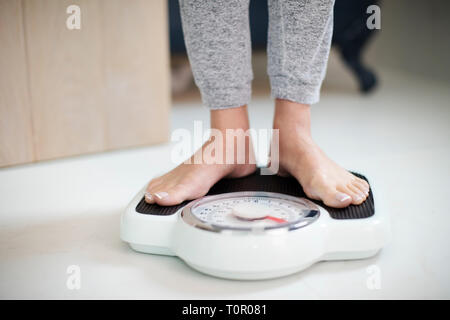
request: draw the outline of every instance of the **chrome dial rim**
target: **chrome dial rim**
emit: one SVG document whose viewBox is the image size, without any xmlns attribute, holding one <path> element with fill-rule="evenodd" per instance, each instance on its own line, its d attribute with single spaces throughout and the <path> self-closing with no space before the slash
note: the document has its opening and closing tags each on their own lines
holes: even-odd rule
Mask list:
<svg viewBox="0 0 450 320">
<path fill-rule="evenodd" d="M 249 233 L 280 233 L 293 231 L 310 225 L 318 219 L 320 215 L 320 208 L 313 202 L 305 198 L 301 198 L 278 193 L 264 192 L 246 191 L 244 192 L 235 192 L 216 195 L 208 196 L 192 201 L 182 209 L 181 217 L 184 222 L 193 227 L 208 231 L 215 232 L 240 233 L 238 234 Z M 196 210 L 203 205 L 214 203 L 220 203 L 227 200 L 237 198 L 272 199 L 292 204 L 293 211 L 297 216 L 291 221 L 281 224 L 262 227 L 255 227 L 251 224 L 247 227 L 240 227 L 221 225 L 216 223 L 212 223 L 198 217 Z"/>
</svg>

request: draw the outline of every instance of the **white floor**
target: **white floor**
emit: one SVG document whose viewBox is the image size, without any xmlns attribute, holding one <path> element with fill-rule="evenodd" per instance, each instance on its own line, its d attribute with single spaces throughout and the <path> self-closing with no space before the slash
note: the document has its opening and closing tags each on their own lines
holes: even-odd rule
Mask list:
<svg viewBox="0 0 450 320">
<path fill-rule="evenodd" d="M 447 84 L 408 75 L 383 72 L 381 88 L 373 95 L 364 98 L 348 90 L 325 90 L 321 102 L 313 108 L 314 137 L 330 156 L 347 168 L 364 173 L 383 183 L 373 187 L 383 189 L 392 220 L 393 240 L 379 255 L 369 260 L 320 263 L 301 273 L 275 280 L 250 282 L 227 281 L 206 276 L 192 270 L 177 258 L 137 254 L 119 240 L 119 216 L 134 193 L 153 176 L 170 169 L 170 145 L 120 151 L 9 168 L 0 170 L 0 298 L 146 298 L 231 299 L 374 298 L 450 298 L 450 207 L 448 201 L 450 194 L 450 92 Z M 207 111 L 197 105 L 177 105 L 173 112 L 173 129 L 181 127 L 192 128 L 193 119 L 208 120 Z M 272 108 L 269 100 L 255 100 L 250 107 L 252 125 L 257 128 L 270 127 Z M 81 272 L 81 290 L 70 290 L 66 287 L 67 275 L 66 270 L 69 265 L 79 265 Z M 373 290 L 367 286 L 372 264 L 380 271 L 381 289 Z"/>
</svg>

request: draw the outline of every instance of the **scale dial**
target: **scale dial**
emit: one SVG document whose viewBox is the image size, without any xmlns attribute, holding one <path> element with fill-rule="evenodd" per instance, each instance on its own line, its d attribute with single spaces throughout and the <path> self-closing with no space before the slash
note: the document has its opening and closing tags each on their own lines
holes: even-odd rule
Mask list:
<svg viewBox="0 0 450 320">
<path fill-rule="evenodd" d="M 182 219 L 187 223 L 195 227 L 211 231 L 221 232 L 222 231 L 246 231 L 257 232 L 275 230 L 294 230 L 305 226 L 317 220 L 320 214 L 319 206 L 304 198 L 300 198 L 277 193 L 263 192 L 235 192 L 211 196 L 207 196 L 189 203 L 182 211 Z"/>
</svg>

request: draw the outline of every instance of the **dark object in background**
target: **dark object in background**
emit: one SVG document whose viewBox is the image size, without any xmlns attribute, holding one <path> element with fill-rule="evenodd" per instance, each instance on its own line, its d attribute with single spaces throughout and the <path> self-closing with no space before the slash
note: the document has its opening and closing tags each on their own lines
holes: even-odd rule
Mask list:
<svg viewBox="0 0 450 320">
<path fill-rule="evenodd" d="M 368 41 L 375 32 L 367 28 L 366 22 L 369 15 L 365 12 L 370 5 L 378 4 L 378 1 L 370 0 L 336 0 L 334 10 L 334 26 L 332 44 L 336 46 L 339 50 L 342 58 L 346 64 L 353 72 L 359 81 L 360 90 L 365 93 L 370 91 L 376 86 L 377 80 L 375 74 L 362 63 L 362 52 Z"/>
<path fill-rule="evenodd" d="M 186 48 L 185 46 L 180 13 L 179 0 L 169 0 L 168 3 L 169 25 L 170 51 L 173 54 L 186 53 Z"/>
<path fill-rule="evenodd" d="M 369 15 L 366 12 L 368 6 L 379 3 L 375 0 L 336 0 L 334 10 L 334 27 L 332 44 L 336 46 L 341 53 L 341 57 L 357 78 L 362 92 L 366 93 L 372 90 L 377 84 L 377 79 L 374 73 L 362 63 L 362 52 L 368 41 L 374 33 L 374 30 L 367 29 L 366 22 Z M 267 1 L 263 0 L 251 0 L 249 12 L 252 48 L 257 49 L 266 48 L 267 44 L 268 12 Z M 178 0 L 169 0 L 170 42 L 171 53 L 185 53 L 186 51 L 183 36 Z"/>
</svg>

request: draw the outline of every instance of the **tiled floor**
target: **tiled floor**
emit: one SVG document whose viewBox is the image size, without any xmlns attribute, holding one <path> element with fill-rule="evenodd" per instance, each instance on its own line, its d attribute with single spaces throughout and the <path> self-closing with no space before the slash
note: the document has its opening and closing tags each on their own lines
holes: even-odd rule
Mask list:
<svg viewBox="0 0 450 320">
<path fill-rule="evenodd" d="M 132 251 L 119 238 L 119 216 L 135 192 L 153 176 L 175 166 L 168 161 L 171 151 L 170 145 L 128 150 L 8 168 L 0 170 L 0 298 L 215 298 L 283 299 L 316 298 L 450 298 L 450 208 L 447 202 L 450 192 L 450 85 L 410 75 L 384 71 L 379 91 L 367 97 L 358 96 L 351 90 L 325 90 L 321 102 L 313 108 L 313 132 L 316 140 L 331 157 L 347 168 L 362 172 L 379 183 L 373 187 L 383 191 L 392 222 L 393 238 L 391 243 L 374 258 L 358 261 L 320 263 L 301 273 L 275 280 L 250 282 L 227 281 L 206 276 L 192 270 L 177 258 L 139 254 Z M 191 128 L 194 120 L 208 121 L 207 111 L 195 103 L 174 106 L 172 128 Z M 270 127 L 273 109 L 270 100 L 258 98 L 250 105 L 252 126 L 256 128 Z M 78 265 L 81 269 L 81 290 L 68 290 L 66 269 L 69 265 Z M 367 285 L 371 265 L 376 265 L 381 273 L 381 290 L 370 290 Z"/>
</svg>

